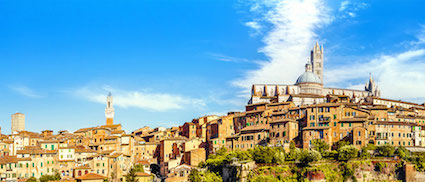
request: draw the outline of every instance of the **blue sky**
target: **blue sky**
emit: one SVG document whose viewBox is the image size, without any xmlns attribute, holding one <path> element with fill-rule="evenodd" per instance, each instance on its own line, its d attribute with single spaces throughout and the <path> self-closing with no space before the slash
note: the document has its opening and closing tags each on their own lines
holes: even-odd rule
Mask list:
<svg viewBox="0 0 425 182">
<path fill-rule="evenodd" d="M 177 126 L 194 118 L 209 114 L 223 114 L 228 111 L 243 110 L 248 98 L 249 86 L 254 83 L 273 83 L 292 84 L 302 72 L 311 47 L 318 41 L 325 46 L 325 85 L 330 86 L 361 89 L 371 71 L 384 97 L 425 103 L 423 91 L 425 87 L 425 30 L 424 2 L 418 1 L 356 1 L 288 0 L 200 0 L 88 1 L 38 1 L 0 0 L 0 93 L 2 100 L 0 107 L 0 123 L 3 133 L 10 133 L 11 114 L 18 111 L 26 114 L 26 129 L 33 131 L 66 129 L 73 131 L 79 128 L 104 124 L 105 97 L 110 90 L 115 97 L 116 122 L 121 123 L 128 132 L 144 126 Z"/>
</svg>

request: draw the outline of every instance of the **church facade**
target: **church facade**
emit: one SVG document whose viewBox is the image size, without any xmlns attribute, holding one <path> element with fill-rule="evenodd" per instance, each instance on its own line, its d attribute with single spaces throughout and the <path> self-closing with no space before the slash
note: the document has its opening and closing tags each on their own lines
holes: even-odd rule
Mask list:
<svg viewBox="0 0 425 182">
<path fill-rule="evenodd" d="M 311 51 L 310 59 L 305 66 L 305 72 L 301 74 L 293 85 L 283 84 L 252 84 L 251 97 L 248 104 L 269 103 L 275 103 L 292 101 L 296 106 L 315 104 L 323 103 L 330 99 L 346 99 L 352 102 L 362 102 L 368 97 L 380 97 L 380 91 L 371 76 L 365 86 L 365 90 L 361 90 L 338 88 L 330 88 L 324 87 L 323 82 L 324 50 L 317 42 Z"/>
</svg>

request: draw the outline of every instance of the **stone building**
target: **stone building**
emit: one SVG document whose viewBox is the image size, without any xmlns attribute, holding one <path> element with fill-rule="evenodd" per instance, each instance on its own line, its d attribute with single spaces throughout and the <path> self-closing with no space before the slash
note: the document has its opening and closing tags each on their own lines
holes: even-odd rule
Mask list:
<svg viewBox="0 0 425 182">
<path fill-rule="evenodd" d="M 14 113 L 16 114 L 12 114 L 11 119 L 12 117 L 11 132 L 13 133 L 21 131 L 24 131 L 25 129 L 25 115 L 22 113 Z"/>
<path fill-rule="evenodd" d="M 330 88 L 324 87 L 323 73 L 324 59 L 324 52 L 323 47 L 316 43 L 311 52 L 311 57 L 305 68 L 305 72 L 299 76 L 294 85 L 286 84 L 252 84 L 251 97 L 248 104 L 254 104 L 264 102 L 269 103 L 291 101 L 297 106 L 304 105 L 322 103 L 326 101 L 326 95 L 343 95 L 348 96 L 351 101 L 360 102 L 369 96 L 373 96 L 380 97 L 380 92 L 371 76 L 368 83 L 366 85 L 365 90 L 360 90 L 336 88 Z"/>
</svg>

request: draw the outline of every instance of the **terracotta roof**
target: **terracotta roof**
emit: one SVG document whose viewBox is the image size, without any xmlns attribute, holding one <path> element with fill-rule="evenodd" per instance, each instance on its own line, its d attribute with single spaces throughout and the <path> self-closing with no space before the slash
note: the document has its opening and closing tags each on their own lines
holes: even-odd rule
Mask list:
<svg viewBox="0 0 425 182">
<path fill-rule="evenodd" d="M 246 131 L 261 130 L 269 130 L 270 128 L 270 126 L 268 125 L 250 125 L 252 126 L 248 126 L 240 130 L 242 131 Z"/>
<path fill-rule="evenodd" d="M 110 154 L 110 155 L 106 157 L 115 158 L 116 158 L 124 154 L 120 153 L 112 153 L 114 154 Z"/>
<path fill-rule="evenodd" d="M 136 164 L 147 165 L 148 165 L 151 163 L 147 160 L 140 160 L 136 162 Z"/>
<path fill-rule="evenodd" d="M 0 158 L 0 164 L 16 163 L 18 162 L 18 160 L 16 156 L 3 156 L 1 157 Z"/>
<path fill-rule="evenodd" d="M 141 177 L 148 176 L 152 176 L 150 174 L 142 172 L 136 172 L 136 174 L 135 172 L 136 176 Z"/>
<path fill-rule="evenodd" d="M 106 179 L 107 177 L 100 175 L 92 173 L 89 173 L 80 177 L 75 178 L 77 179 L 80 180 L 93 180 L 102 179 Z"/>
</svg>

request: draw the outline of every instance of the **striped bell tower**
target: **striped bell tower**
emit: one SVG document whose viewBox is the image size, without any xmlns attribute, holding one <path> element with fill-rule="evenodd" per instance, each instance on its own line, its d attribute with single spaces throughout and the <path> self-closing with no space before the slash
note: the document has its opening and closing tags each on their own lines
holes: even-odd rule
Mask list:
<svg viewBox="0 0 425 182">
<path fill-rule="evenodd" d="M 107 105 L 105 109 L 106 123 L 106 125 L 113 125 L 114 116 L 113 99 L 111 92 L 110 91 L 107 97 Z"/>
</svg>

